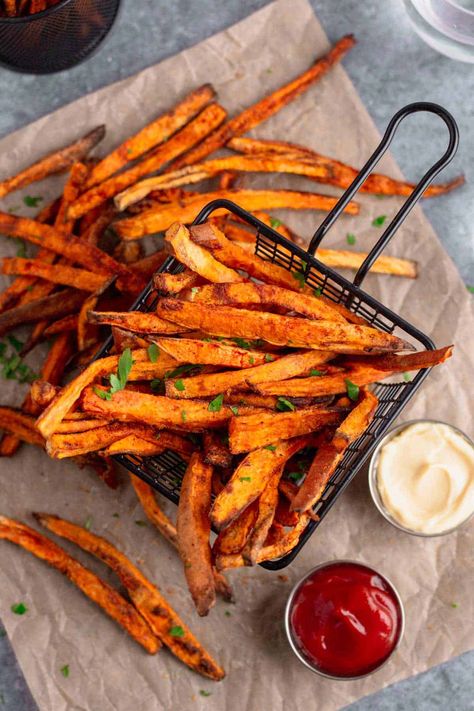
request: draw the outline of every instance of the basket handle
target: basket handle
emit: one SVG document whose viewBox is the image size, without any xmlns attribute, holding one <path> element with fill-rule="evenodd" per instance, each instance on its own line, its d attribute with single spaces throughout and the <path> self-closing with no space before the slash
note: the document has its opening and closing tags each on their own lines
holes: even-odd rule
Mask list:
<svg viewBox="0 0 474 711">
<path fill-rule="evenodd" d="M 438 104 L 427 102 L 417 102 L 408 105 L 398 111 L 391 120 L 379 145 L 351 184 L 328 214 L 314 234 L 308 249 L 309 254 L 314 255 L 322 240 L 347 205 L 376 166 L 389 147 L 401 122 L 410 114 L 424 111 L 438 115 L 445 123 L 449 132 L 449 141 L 447 149 L 441 158 L 426 172 L 383 233 L 366 258 L 355 275 L 353 282 L 355 286 L 360 286 L 367 273 L 424 192 L 436 176 L 453 158 L 457 150 L 459 139 L 459 132 L 456 122 L 450 113 Z"/>
</svg>

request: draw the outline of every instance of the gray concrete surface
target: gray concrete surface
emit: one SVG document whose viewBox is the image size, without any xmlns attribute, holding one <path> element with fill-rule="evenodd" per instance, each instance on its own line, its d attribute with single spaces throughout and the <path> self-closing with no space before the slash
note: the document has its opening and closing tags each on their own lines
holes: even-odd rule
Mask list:
<svg viewBox="0 0 474 711">
<path fill-rule="evenodd" d="M 411 29 L 405 16 L 401 0 L 366 1 L 354 0 L 311 0 L 314 8 L 332 40 L 347 32 L 354 32 L 359 42 L 344 64 L 379 129 L 383 130 L 390 116 L 401 106 L 414 100 L 429 100 L 441 103 L 453 113 L 459 124 L 461 133 L 460 151 L 445 177 L 464 172 L 468 183 L 455 194 L 424 203 L 425 211 L 468 284 L 474 284 L 474 161 L 474 133 L 472 122 L 474 115 L 474 65 L 456 63 L 437 54 L 420 40 Z M 233 23 L 266 4 L 266 0 L 132 0 L 122 0 L 122 10 L 112 34 L 97 54 L 85 63 L 67 72 L 45 77 L 19 75 L 0 68 L 0 136 L 5 134 L 86 93 L 136 72 L 199 41 Z M 474 709 L 474 653 L 468 653 L 452 661 L 353 704 L 350 711 L 436 711 L 468 711 Z M 428 119 L 409 123 L 392 150 L 408 178 L 416 179 L 422 174 L 421 156 L 426 167 L 435 157 L 442 139 L 441 130 Z M 0 711 L 33 711 L 36 707 L 27 689 L 6 637 L 0 632 Z"/>
</svg>

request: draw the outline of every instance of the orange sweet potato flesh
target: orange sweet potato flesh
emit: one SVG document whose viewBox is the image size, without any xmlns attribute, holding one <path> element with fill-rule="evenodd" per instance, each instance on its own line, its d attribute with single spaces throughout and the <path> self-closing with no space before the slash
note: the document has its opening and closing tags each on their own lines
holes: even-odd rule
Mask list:
<svg viewBox="0 0 474 711">
<path fill-rule="evenodd" d="M 341 412 L 334 409 L 315 407 L 309 407 L 290 412 L 263 412 L 252 415 L 240 416 L 232 419 L 229 428 L 229 443 L 231 454 L 239 454 L 251 451 L 289 438 L 308 434 L 324 427 L 339 423 L 342 417 Z"/>
<path fill-rule="evenodd" d="M 203 434 L 203 454 L 205 463 L 218 467 L 227 468 L 231 466 L 232 461 L 232 457 L 227 444 L 223 441 L 222 437 L 223 436 L 216 432 L 210 431 Z"/>
<path fill-rule="evenodd" d="M 206 616 L 211 608 L 215 603 L 216 595 L 209 540 L 210 532 L 210 525 L 209 512 L 211 504 L 211 484 L 213 467 L 205 463 L 202 456 L 199 452 L 195 452 L 192 456 L 185 472 L 182 482 L 178 507 L 177 523 L 178 545 L 179 552 L 184 564 L 184 571 L 190 592 L 199 615 Z"/>
<path fill-rule="evenodd" d="M 185 338 L 158 338 L 155 342 L 161 349 L 178 361 L 185 363 L 193 363 L 214 365 L 235 368 L 248 368 L 255 366 L 262 365 L 268 361 L 269 357 L 273 360 L 277 358 L 259 351 L 230 346 L 217 341 L 212 342 Z"/>
<path fill-rule="evenodd" d="M 175 656 L 197 673 L 217 681 L 223 678 L 225 674 L 223 670 L 205 650 L 155 586 L 151 583 L 131 561 L 108 541 L 70 522 L 55 516 L 40 514 L 36 518 L 52 532 L 73 542 L 102 561 L 114 571 L 127 591 L 134 605 L 153 631 Z M 181 636 L 176 636 L 171 633 L 178 627 L 185 633 Z"/>
<path fill-rule="evenodd" d="M 137 476 L 130 474 L 130 480 L 134 490 L 147 517 L 160 532 L 171 544 L 177 547 L 178 541 L 176 527 L 164 513 L 159 506 L 156 499 L 154 491 L 151 486 Z"/>
<path fill-rule="evenodd" d="M 412 346 L 400 338 L 368 326 L 327 321 L 312 321 L 303 318 L 222 306 L 210 306 L 169 299 L 161 299 L 157 306 L 156 313 L 160 317 L 190 328 L 200 329 L 208 334 L 227 337 L 241 337 L 251 339 L 262 339 L 275 345 L 306 348 L 341 353 L 380 353 L 413 350 Z"/>
<path fill-rule="evenodd" d="M 86 291 L 94 292 L 101 287 L 104 281 L 105 277 L 89 271 L 74 268 L 61 264 L 52 265 L 36 259 L 12 258 L 3 258 L 1 262 L 1 272 L 5 274 L 16 275 L 22 275 L 39 277 L 55 284 L 60 284 Z"/>
<path fill-rule="evenodd" d="M 258 554 L 265 542 L 270 529 L 274 520 L 279 496 L 278 487 L 278 483 L 283 471 L 283 465 L 276 469 L 267 484 L 265 488 L 258 499 L 258 514 L 253 527 L 242 550 L 242 555 L 247 564 L 255 565 L 258 559 Z"/>
<path fill-rule="evenodd" d="M 330 442 L 322 444 L 319 448 L 304 481 L 292 502 L 291 506 L 292 510 L 303 512 L 313 507 L 321 497 L 337 466 L 341 460 L 348 446 L 364 433 L 372 420 L 378 404 L 377 397 L 367 390 L 363 390 L 356 406 L 343 421 L 336 431 Z"/>
<path fill-rule="evenodd" d="M 82 431 L 73 431 L 76 429 L 72 424 L 69 432 L 60 431 L 66 428 L 62 426 L 58 426 L 58 430 L 47 440 L 47 451 L 50 457 L 60 459 L 78 456 L 106 449 L 110 444 L 131 434 L 141 435 L 141 430 L 147 428 L 139 423 L 133 423 L 114 422 Z"/>
<path fill-rule="evenodd" d="M 163 273 L 159 273 L 154 276 L 154 284 L 156 289 L 168 295 L 177 294 L 183 290 L 192 288 L 201 280 L 198 274 L 186 268 L 184 271 L 178 274 Z"/>
<path fill-rule="evenodd" d="M 43 334 L 45 338 L 49 338 L 55 335 L 69 331 L 74 331 L 77 329 L 78 319 L 78 314 L 71 314 L 53 322 L 44 330 Z"/>
<path fill-rule="evenodd" d="M 72 289 L 69 289 L 14 307 L 0 314 L 0 336 L 19 325 L 36 322 L 46 319 L 51 319 L 60 318 L 78 310 L 86 297 L 85 292 L 77 291 Z"/>
<path fill-rule="evenodd" d="M 233 520 L 226 528 L 220 531 L 213 545 L 213 554 L 215 557 L 222 554 L 232 554 L 241 552 L 256 521 L 258 514 L 258 498 L 243 510 L 238 517 Z"/>
<path fill-rule="evenodd" d="M 137 311 L 121 312 L 104 312 L 88 311 L 88 323 L 99 325 L 107 325 L 114 326 L 137 333 L 152 334 L 172 334 L 183 333 L 189 330 L 185 327 L 181 327 L 172 322 L 159 318 L 155 314 Z"/>
<path fill-rule="evenodd" d="M 151 654 L 156 653 L 162 645 L 140 613 L 112 587 L 76 560 L 51 540 L 24 524 L 0 515 L 0 538 L 20 546 L 62 573 L 90 599 L 100 607 L 106 614 L 117 622 L 137 642 Z"/>
<path fill-rule="evenodd" d="M 105 449 L 101 450 L 101 456 L 111 456 L 121 454 L 126 454 L 137 455 L 141 457 L 146 457 L 155 456 L 162 453 L 165 449 L 158 441 L 153 443 L 137 435 L 131 434 L 109 444 Z"/>
<path fill-rule="evenodd" d="M 4 197 L 7 194 L 25 187 L 30 184 L 43 179 L 53 174 L 60 173 L 66 170 L 76 162 L 81 160 L 102 140 L 105 135 L 105 126 L 98 126 L 83 137 L 67 146 L 46 156 L 14 176 L 3 180 L 0 184 L 0 197 Z"/>
<path fill-rule="evenodd" d="M 166 141 L 175 132 L 181 128 L 214 98 L 215 94 L 214 90 L 210 84 L 204 84 L 188 94 L 170 110 L 159 116 L 143 128 L 136 134 L 128 138 L 104 158 L 93 168 L 87 183 L 88 188 L 102 182 L 122 168 L 129 162 L 135 160 L 154 147 Z"/>
<path fill-rule="evenodd" d="M 18 438 L 25 442 L 43 447 L 44 443 L 43 438 L 36 428 L 34 418 L 31 416 L 9 407 L 0 407 L 0 430 L 4 430 L 14 435 Z"/>
</svg>

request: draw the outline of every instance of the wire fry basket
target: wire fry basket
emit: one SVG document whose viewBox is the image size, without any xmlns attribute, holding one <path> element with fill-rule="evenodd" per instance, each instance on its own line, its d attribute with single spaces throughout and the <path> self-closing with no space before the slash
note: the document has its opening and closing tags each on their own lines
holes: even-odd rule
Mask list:
<svg viewBox="0 0 474 711">
<path fill-rule="evenodd" d="M 420 102 L 403 107 L 391 120 L 379 145 L 366 164 L 315 233 L 307 251 L 292 243 L 232 202 L 225 200 L 217 200 L 210 203 L 196 217 L 194 224 L 199 224 L 207 220 L 216 210 L 224 208 L 254 229 L 256 233 L 256 254 L 263 259 L 279 265 L 290 271 L 303 274 L 307 284 L 333 302 L 342 304 L 380 330 L 399 335 L 412 343 L 419 349 L 434 349 L 434 344 L 429 337 L 362 290 L 360 286 L 366 274 L 433 179 L 454 158 L 458 143 L 458 129 L 453 117 L 443 108 L 435 104 Z M 400 124 L 409 114 L 422 111 L 434 113 L 443 120 L 449 130 L 449 144 L 443 156 L 428 170 L 392 220 L 359 269 L 353 281 L 349 281 L 316 259 L 314 255 L 321 241 L 389 147 Z M 429 368 L 418 372 L 411 382 L 377 383 L 374 388 L 379 403 L 373 420 L 363 435 L 351 445 L 330 480 L 321 498 L 313 509 L 319 520 L 309 522 L 298 543 L 292 551 L 277 560 L 261 563 L 266 569 L 277 570 L 285 567 L 292 561 L 370 455 L 384 434 L 413 396 L 429 373 Z M 182 459 L 171 450 L 156 456 L 144 458 L 133 455 L 117 455 L 114 459 L 141 478 L 174 503 L 178 503 L 181 482 L 186 466 Z M 152 311 L 161 296 L 150 284 L 133 306 L 131 310 Z M 158 271 L 176 274 L 183 270 L 183 266 L 171 256 Z M 110 338 L 97 357 L 102 357 L 111 348 Z"/>
</svg>

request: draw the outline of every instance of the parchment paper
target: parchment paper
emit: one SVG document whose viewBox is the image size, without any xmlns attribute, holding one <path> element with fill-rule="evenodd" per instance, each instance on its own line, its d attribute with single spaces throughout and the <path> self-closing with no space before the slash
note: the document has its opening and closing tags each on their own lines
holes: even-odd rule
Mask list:
<svg viewBox="0 0 474 711">
<path fill-rule="evenodd" d="M 0 613 L 33 694 L 42 711 L 81 709 L 88 711 L 224 710 L 335 709 L 396 681 L 440 663 L 474 646 L 472 588 L 472 525 L 448 537 L 423 540 L 398 532 L 383 520 L 370 501 L 365 475 L 359 475 L 291 566 L 281 575 L 258 568 L 235 571 L 230 575 L 238 601 L 234 607 L 218 602 L 207 619 L 200 619 L 194 611 L 175 552 L 151 528 L 136 525 L 144 516 L 128 484 L 117 494 L 105 488 L 94 475 L 64 461 L 52 461 L 33 447 L 24 446 L 13 460 L 0 460 L 1 511 L 32 524 L 31 510 L 51 511 L 83 523 L 90 515 L 93 530 L 106 536 L 142 566 L 226 669 L 228 678 L 219 684 L 207 682 L 182 666 L 165 650 L 151 658 L 55 571 L 8 543 L 0 542 Z M 278 0 L 239 24 L 178 55 L 127 80 L 89 95 L 0 141 L 0 175 L 5 175 L 103 121 L 109 130 L 102 150 L 109 148 L 175 102 L 176 98 L 203 82 L 212 81 L 224 106 L 233 114 L 304 69 L 329 45 L 306 0 Z M 407 612 L 406 634 L 398 652 L 382 670 L 364 680 L 340 683 L 323 680 L 302 667 L 289 649 L 283 632 L 282 611 L 291 586 L 304 572 L 321 561 L 345 557 L 363 561 L 388 575 L 399 588 Z M 415 211 L 387 251 L 420 261 L 420 276 L 416 281 L 370 276 L 366 289 L 433 337 L 437 345 L 457 344 L 453 359 L 434 372 L 402 417 L 443 418 L 473 435 L 470 405 L 474 324 L 469 296 L 455 269 L 420 210 Z M 377 132 L 343 69 L 338 67 L 308 93 L 255 131 L 255 135 L 303 142 L 324 153 L 360 166 L 377 143 Z M 363 197 L 361 216 L 344 220 L 327 239 L 327 244 L 345 246 L 345 232 L 357 234 L 357 249 L 368 249 L 379 233 L 370 223 L 379 214 L 392 214 L 400 201 Z M 322 217 L 314 213 L 300 214 L 281 213 L 303 235 L 309 236 Z M 2 381 L 2 401 L 19 402 L 18 386 Z M 46 197 L 57 192 L 58 179 L 28 191 Z M 273 182 L 314 189 L 314 183 L 280 176 Z M 102 570 L 93 560 L 70 545 L 63 544 L 96 571 Z M 20 618 L 10 611 L 12 603 L 25 601 L 29 611 Z M 396 177 L 401 173 L 388 157 L 382 167 Z M 16 248 L 2 239 L 0 247 L 4 254 L 13 254 Z M 22 202 L 17 193 L 3 203 L 8 207 Z M 60 667 L 70 664 L 70 678 L 61 676 Z M 210 697 L 200 696 L 200 689 L 212 692 Z"/>
</svg>

